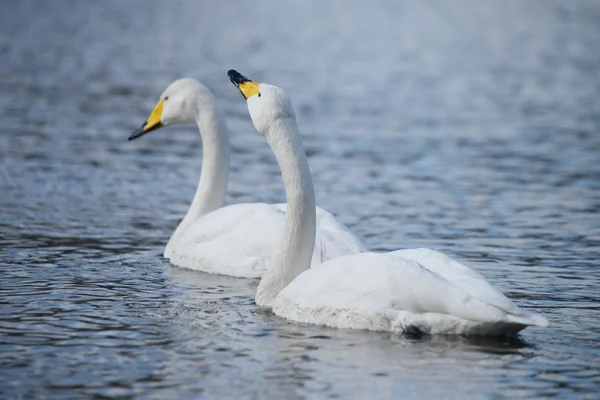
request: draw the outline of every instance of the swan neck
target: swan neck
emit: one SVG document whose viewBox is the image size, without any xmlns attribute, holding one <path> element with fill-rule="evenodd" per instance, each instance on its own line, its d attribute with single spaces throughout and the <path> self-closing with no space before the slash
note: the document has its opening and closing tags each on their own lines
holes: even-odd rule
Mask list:
<svg viewBox="0 0 600 400">
<path fill-rule="evenodd" d="M 173 246 L 177 242 L 188 227 L 199 218 L 208 213 L 222 207 L 224 204 L 228 180 L 229 158 L 229 141 L 226 123 L 213 95 L 206 87 L 197 92 L 195 109 L 197 110 L 196 121 L 202 141 L 202 164 L 200 177 L 196 191 L 190 207 L 171 238 L 165 250 L 165 257 L 169 257 Z"/>
<path fill-rule="evenodd" d="M 316 223 L 316 209 L 314 189 L 308 164 L 295 120 L 290 118 L 282 120 L 266 133 L 265 137 L 276 157 L 281 171 L 285 189 L 287 203 L 285 225 L 280 251 L 271 267 L 264 275 L 257 290 L 256 301 L 257 305 L 270 308 L 274 299 L 289 283 L 310 266 L 315 241 Z"/>
<path fill-rule="evenodd" d="M 224 204 L 228 181 L 229 159 L 229 141 L 227 129 L 224 119 L 220 111 L 215 105 L 212 110 L 203 109 L 198 118 L 197 123 L 200 133 L 202 141 L 202 164 L 200 177 L 197 189 L 189 211 L 194 219 L 222 207 Z"/>
</svg>

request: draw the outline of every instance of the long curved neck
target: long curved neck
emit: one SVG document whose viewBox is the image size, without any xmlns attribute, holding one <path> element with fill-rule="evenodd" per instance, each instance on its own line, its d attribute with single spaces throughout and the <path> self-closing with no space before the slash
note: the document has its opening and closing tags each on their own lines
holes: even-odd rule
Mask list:
<svg viewBox="0 0 600 400">
<path fill-rule="evenodd" d="M 285 189 L 287 204 L 284 234 L 282 239 L 280 252 L 277 257 L 273 266 L 265 273 L 257 289 L 256 304 L 260 306 L 270 308 L 274 298 L 282 290 L 296 277 L 310 266 L 315 241 L 316 225 L 316 207 L 314 189 L 308 164 L 295 120 L 288 118 L 277 121 L 274 126 L 264 135 L 277 159 L 281 171 Z"/>
<path fill-rule="evenodd" d="M 207 88 L 201 87 L 197 94 L 194 107 L 197 111 L 196 121 L 202 138 L 203 156 L 200 178 L 196 192 L 189 209 L 185 216 L 178 226 L 168 243 L 164 253 L 165 257 L 169 257 L 173 246 L 190 225 L 200 217 L 223 206 L 227 189 L 229 164 L 229 141 L 226 123 L 213 95 Z"/>
</svg>

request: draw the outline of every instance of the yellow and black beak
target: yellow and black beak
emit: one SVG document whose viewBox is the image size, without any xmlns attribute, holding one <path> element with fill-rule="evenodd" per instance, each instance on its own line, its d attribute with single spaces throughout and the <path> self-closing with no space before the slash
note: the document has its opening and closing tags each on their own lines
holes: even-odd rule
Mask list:
<svg viewBox="0 0 600 400">
<path fill-rule="evenodd" d="M 154 130 L 158 129 L 162 127 L 161 119 L 163 108 L 164 101 L 162 98 L 156 105 L 148 118 L 140 128 L 136 130 L 129 136 L 128 141 L 138 138 Z"/>
<path fill-rule="evenodd" d="M 246 100 L 252 96 L 257 94 L 260 95 L 259 90 L 259 83 L 251 80 L 245 77 L 235 70 L 229 70 L 228 73 L 229 78 L 233 84 L 237 87 L 243 96 Z"/>
</svg>

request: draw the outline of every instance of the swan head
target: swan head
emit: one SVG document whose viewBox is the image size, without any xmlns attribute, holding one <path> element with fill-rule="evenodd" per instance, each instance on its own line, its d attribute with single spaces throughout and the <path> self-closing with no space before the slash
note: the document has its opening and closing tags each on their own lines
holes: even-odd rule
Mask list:
<svg viewBox="0 0 600 400">
<path fill-rule="evenodd" d="M 228 75 L 230 80 L 238 89 L 246 100 L 250 116 L 257 131 L 264 135 L 274 126 L 296 120 L 294 109 L 290 99 L 281 88 L 271 85 L 250 80 L 235 70 L 229 70 Z"/>
<path fill-rule="evenodd" d="M 176 81 L 169 85 L 161 95 L 156 105 L 142 126 L 130 135 L 129 140 L 133 140 L 150 132 L 161 128 L 165 126 L 179 124 L 191 124 L 195 122 L 198 112 L 196 98 L 203 87 L 198 81 L 190 78 L 183 78 Z"/>
</svg>

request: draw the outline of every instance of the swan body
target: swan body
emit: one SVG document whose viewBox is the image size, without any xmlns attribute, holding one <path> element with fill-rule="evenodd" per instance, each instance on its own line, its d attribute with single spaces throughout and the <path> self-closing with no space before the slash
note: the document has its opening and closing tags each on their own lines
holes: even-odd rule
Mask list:
<svg viewBox="0 0 600 400">
<path fill-rule="evenodd" d="M 367 253 L 348 255 L 326 261 L 317 268 L 308 269 L 316 228 L 315 201 L 310 172 L 299 135 L 291 102 L 281 89 L 270 85 L 253 82 L 233 70 L 229 72 L 230 78 L 246 98 L 251 117 L 256 128 L 266 139 L 277 158 L 286 188 L 288 207 L 281 247 L 260 282 L 256 293 L 256 305 L 273 310 L 276 315 L 295 321 L 333 327 L 395 332 L 418 332 L 432 334 L 499 335 L 515 333 L 528 326 L 545 326 L 549 323 L 543 316 L 522 310 L 509 299 L 489 284 L 482 275 L 453 259 L 433 250 L 425 249 L 400 250 L 387 253 Z"/>
<path fill-rule="evenodd" d="M 177 266 L 231 276 L 252 278 L 261 277 L 274 254 L 280 246 L 279 238 L 283 235 L 286 204 L 249 203 L 224 206 L 228 178 L 229 158 L 229 141 L 226 123 L 213 95 L 209 89 L 194 79 L 187 78 L 175 81 L 164 91 L 154 109 L 143 125 L 130 136 L 131 140 L 168 125 L 197 123 L 203 143 L 203 159 L 200 180 L 190 208 L 165 247 L 164 256 Z M 317 240 L 311 261 L 314 265 L 338 256 L 366 251 L 362 242 L 328 212 L 320 208 L 315 208 L 318 218 Z"/>
<path fill-rule="evenodd" d="M 326 262 L 317 270 L 308 270 L 302 273 L 275 297 L 272 305 L 273 313 L 291 320 L 334 327 L 396 332 L 418 332 L 431 334 L 497 335 L 515 333 L 529 325 L 546 326 L 548 321 L 542 316 L 522 310 L 492 286 L 477 272 L 438 252 L 428 249 L 413 249 L 383 253 L 366 253 L 342 257 Z"/>
<path fill-rule="evenodd" d="M 280 239 L 283 234 L 285 217 L 285 204 L 248 203 L 228 206 L 214 211 L 206 215 L 188 229 L 185 234 L 172 248 L 169 258 L 172 263 L 179 266 L 211 273 L 222 273 L 225 269 L 228 275 L 239 277 L 255 278 L 262 276 L 268 265 L 272 264 L 274 255 L 280 246 Z M 329 213 L 317 206 L 316 211 L 319 227 L 310 265 L 317 265 L 331 258 L 363 251 L 362 244 L 341 224 Z"/>
</svg>

